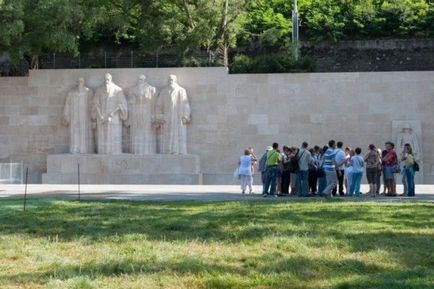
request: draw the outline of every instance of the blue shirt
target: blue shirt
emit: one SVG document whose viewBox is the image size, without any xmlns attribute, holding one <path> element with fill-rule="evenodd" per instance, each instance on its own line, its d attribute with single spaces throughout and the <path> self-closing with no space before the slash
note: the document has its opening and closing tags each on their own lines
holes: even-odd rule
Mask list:
<svg viewBox="0 0 434 289">
<path fill-rule="evenodd" d="M 324 160 L 323 167 L 325 171 L 334 171 L 336 170 L 334 161 L 336 156 L 337 151 L 334 149 L 330 148 L 325 152 L 324 156 Z"/>
</svg>

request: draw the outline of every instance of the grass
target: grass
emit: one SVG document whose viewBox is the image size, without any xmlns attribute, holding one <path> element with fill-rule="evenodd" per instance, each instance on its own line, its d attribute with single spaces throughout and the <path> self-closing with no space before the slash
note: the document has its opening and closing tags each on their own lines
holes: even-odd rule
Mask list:
<svg viewBox="0 0 434 289">
<path fill-rule="evenodd" d="M 31 199 L 27 212 L 22 212 L 20 200 L 0 200 L 0 288 L 72 288 L 76 289 L 105 288 L 186 288 L 190 289 L 203 288 L 216 289 L 237 288 L 298 288 L 302 289 L 333 288 L 339 289 L 352 288 L 392 289 L 434 288 L 434 204 L 422 203 L 379 203 L 303 201 L 283 202 L 223 202 L 219 203 L 185 202 L 142 203 L 138 202 L 102 201 L 82 202 L 41 199 Z"/>
</svg>

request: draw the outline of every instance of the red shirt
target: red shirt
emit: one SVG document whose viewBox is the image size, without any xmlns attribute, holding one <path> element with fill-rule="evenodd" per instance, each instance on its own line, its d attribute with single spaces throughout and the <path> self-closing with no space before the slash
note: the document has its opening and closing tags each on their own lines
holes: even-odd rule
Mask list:
<svg viewBox="0 0 434 289">
<path fill-rule="evenodd" d="M 396 164 L 397 162 L 398 164 L 398 158 L 396 152 L 393 150 L 389 151 L 386 155 L 385 158 L 389 158 L 388 159 L 385 163 L 386 166 L 392 166 Z"/>
</svg>

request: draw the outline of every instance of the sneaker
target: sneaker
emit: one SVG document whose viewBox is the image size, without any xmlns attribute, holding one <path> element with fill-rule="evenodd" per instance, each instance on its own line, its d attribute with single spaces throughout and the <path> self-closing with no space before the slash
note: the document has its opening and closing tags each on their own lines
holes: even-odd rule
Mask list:
<svg viewBox="0 0 434 289">
<path fill-rule="evenodd" d="M 267 196 L 267 194 L 263 194 L 263 197 L 266 198 Z"/>
<path fill-rule="evenodd" d="M 243 196 L 245 193 L 245 191 L 242 191 Z"/>
</svg>

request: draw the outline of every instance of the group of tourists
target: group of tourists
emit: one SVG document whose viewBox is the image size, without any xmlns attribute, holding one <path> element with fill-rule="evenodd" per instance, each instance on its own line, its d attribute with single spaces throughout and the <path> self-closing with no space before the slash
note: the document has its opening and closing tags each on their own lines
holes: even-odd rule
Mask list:
<svg viewBox="0 0 434 289">
<path fill-rule="evenodd" d="M 415 184 L 414 180 L 415 174 L 420 169 L 410 144 L 406 143 L 399 155 L 395 150 L 395 144 L 386 141 L 384 151 L 371 143 L 365 153 L 359 148 L 344 147 L 343 142 L 330 140 L 327 146 L 321 147 L 317 145 L 310 148 L 308 142 L 303 142 L 300 148 L 295 147 L 283 146 L 281 151 L 277 142 L 266 148 L 266 152 L 259 159 L 255 156 L 253 148 L 247 148 L 239 160 L 239 166 L 234 174 L 240 178 L 242 194 L 246 194 L 247 188 L 249 193 L 253 193 L 253 175 L 256 169 L 260 172 L 263 186 L 263 197 L 292 196 L 306 197 L 315 196 L 322 196 L 329 198 L 336 196 L 360 197 L 362 193 L 360 189 L 363 176 L 365 172 L 369 188 L 368 196 L 374 197 L 378 195 L 397 196 L 396 183 L 396 178 L 398 174 L 402 175 L 405 196 L 415 196 Z M 383 190 L 380 194 L 381 184 L 383 179 Z"/>
</svg>

